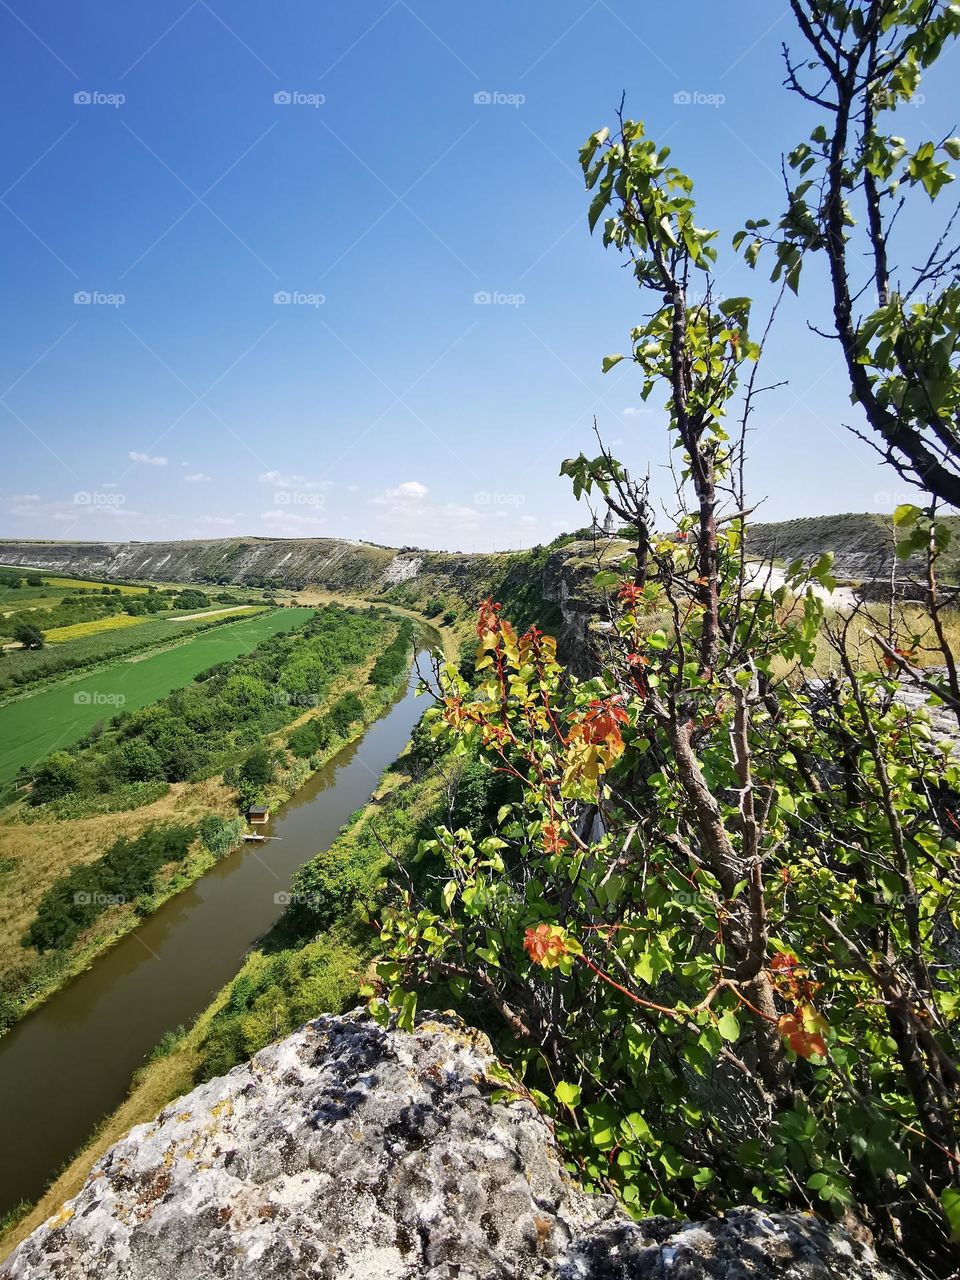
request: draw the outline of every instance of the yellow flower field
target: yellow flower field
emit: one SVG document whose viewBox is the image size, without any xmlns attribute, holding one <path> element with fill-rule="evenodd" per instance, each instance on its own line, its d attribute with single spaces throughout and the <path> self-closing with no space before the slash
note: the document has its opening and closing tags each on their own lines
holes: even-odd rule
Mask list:
<svg viewBox="0 0 960 1280">
<path fill-rule="evenodd" d="M 44 638 L 48 643 L 58 644 L 106 631 L 140 624 L 154 619 L 152 615 L 132 616 L 125 614 L 118 614 L 112 616 L 50 629 L 43 632 Z"/>
<path fill-rule="evenodd" d="M 133 586 L 117 584 L 101 580 L 100 581 L 77 579 L 55 576 L 44 576 L 43 585 L 57 588 L 68 589 L 72 588 L 99 589 L 105 586 L 111 587 L 118 586 L 121 594 L 145 594 L 149 589 L 145 586 Z"/>
</svg>

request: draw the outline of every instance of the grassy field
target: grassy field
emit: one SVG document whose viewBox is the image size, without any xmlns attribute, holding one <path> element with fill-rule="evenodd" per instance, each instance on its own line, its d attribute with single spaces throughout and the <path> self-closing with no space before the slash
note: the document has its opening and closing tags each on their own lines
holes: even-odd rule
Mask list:
<svg viewBox="0 0 960 1280">
<path fill-rule="evenodd" d="M 0 651 L 0 696 L 15 695 L 18 689 L 28 690 L 33 683 L 58 675 L 107 662 L 112 659 L 178 642 L 191 634 L 223 625 L 228 615 L 198 617 L 172 626 L 170 618 L 161 615 L 145 619 L 137 628 L 124 628 L 83 636 L 38 650 L 17 648 Z"/>
<path fill-rule="evenodd" d="M 268 636 L 304 624 L 312 614 L 303 609 L 280 609 L 203 632 L 186 644 L 141 657 L 122 660 L 34 694 L 0 708 L 0 788 L 10 783 L 22 766 L 34 763 L 54 750 L 66 748 L 100 722 L 111 718 L 122 709 L 133 710 L 155 702 L 208 668 L 248 652 Z"/>
</svg>

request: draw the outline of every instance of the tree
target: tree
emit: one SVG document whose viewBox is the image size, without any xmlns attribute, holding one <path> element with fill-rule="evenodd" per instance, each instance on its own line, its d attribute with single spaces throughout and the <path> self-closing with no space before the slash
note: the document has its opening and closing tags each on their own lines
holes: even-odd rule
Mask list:
<svg viewBox="0 0 960 1280">
<path fill-rule="evenodd" d="M 274 755 L 266 748 L 261 748 L 251 753 L 244 762 L 239 772 L 240 781 L 250 788 L 257 789 L 265 787 L 273 781 L 275 769 Z"/>
<path fill-rule="evenodd" d="M 829 0 L 789 0 L 806 49 L 800 58 L 785 50 L 788 85 L 826 117 L 788 157 L 787 210 L 773 229 L 766 219 L 749 222 L 737 240 L 754 266 L 767 246 L 775 250 L 775 273 L 797 291 L 805 259 L 818 254 L 826 259 L 834 303 L 829 333 L 840 344 L 855 401 L 863 411 L 872 436 L 865 436 L 902 478 L 943 502 L 960 508 L 960 368 L 960 312 L 959 245 L 952 237 L 955 215 L 953 208 L 925 252 L 918 253 L 915 238 L 898 243 L 895 226 L 906 221 L 916 199 L 935 201 L 954 179 L 948 164 L 960 158 L 960 138 L 928 139 L 915 148 L 887 130 L 892 114 L 916 96 L 922 77 L 960 33 L 960 8 L 943 0 L 861 0 L 843 5 Z M 909 255 L 910 267 L 899 266 L 897 251 Z"/>
<path fill-rule="evenodd" d="M 960 766 L 934 745 L 926 715 L 904 707 L 878 636 L 872 664 L 859 661 L 846 622 L 827 629 L 816 588 L 833 585 L 830 557 L 790 565 L 777 588 L 745 566 L 744 444 L 763 344 L 750 336 L 750 300 L 717 295 L 715 233 L 698 227 L 691 183 L 636 122 L 621 119 L 618 134 L 594 133 L 580 154 L 592 200 L 588 221 L 629 262 L 648 316 L 631 332 L 631 354 L 606 357 L 607 370 L 628 357 L 642 372 L 644 398 L 663 387 L 669 434 L 680 460 L 674 518 L 661 529 L 646 489 L 605 449 L 563 463 L 577 496 L 596 497 L 634 533 L 631 553 L 599 560 L 596 584 L 606 595 L 607 623 L 593 679 L 577 682 L 557 662 L 555 641 L 533 628 L 518 636 L 497 603 L 485 600 L 478 615 L 477 685 L 442 666 L 433 729 L 463 755 L 476 743 L 522 795 L 493 815 L 494 835 L 444 825 L 422 849 L 440 889 L 433 897 L 408 886 L 380 919 L 385 952 L 372 1007 L 411 1023 L 418 986 L 445 983 L 487 1016 L 527 1095 L 552 1116 L 572 1162 L 591 1189 L 614 1189 L 637 1213 L 713 1213 L 747 1198 L 857 1216 L 885 1243 L 942 1270 L 956 1262 L 960 982 L 943 948 L 960 926 L 955 828 L 942 799 L 960 786 Z M 824 634 L 835 645 L 842 675 L 825 684 L 805 678 Z M 726 426 L 735 405 L 740 429 Z"/>
<path fill-rule="evenodd" d="M 37 650 L 45 648 L 45 641 L 42 632 L 34 626 L 24 622 L 19 622 L 14 629 L 13 637 L 24 649 Z"/>
</svg>

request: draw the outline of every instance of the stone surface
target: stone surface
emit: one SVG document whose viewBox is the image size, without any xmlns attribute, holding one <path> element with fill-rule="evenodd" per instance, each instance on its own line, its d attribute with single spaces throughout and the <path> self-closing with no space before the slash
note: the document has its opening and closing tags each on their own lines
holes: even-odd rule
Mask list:
<svg viewBox="0 0 960 1280">
<path fill-rule="evenodd" d="M 202 1277 L 341 1280 L 473 1280 L 554 1277 L 558 1280 L 748 1280 L 892 1280 L 868 1249 L 811 1216 L 735 1211 L 713 1223 L 629 1222 L 609 1200 L 587 1197 L 568 1179 L 558 1160 L 548 1125 L 528 1102 L 491 1103 L 493 1058 L 487 1040 L 448 1017 L 424 1016 L 413 1034 L 383 1031 L 361 1013 L 320 1018 L 221 1078 L 202 1085 L 115 1145 L 95 1168 L 78 1196 L 21 1244 L 0 1269 L 3 1280 L 198 1280 Z"/>
</svg>

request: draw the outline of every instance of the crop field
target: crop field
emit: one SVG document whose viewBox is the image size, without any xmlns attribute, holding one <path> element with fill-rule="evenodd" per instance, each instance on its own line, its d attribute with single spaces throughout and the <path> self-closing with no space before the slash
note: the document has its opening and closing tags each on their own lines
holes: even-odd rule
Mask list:
<svg viewBox="0 0 960 1280">
<path fill-rule="evenodd" d="M 57 644 L 121 628 L 142 625 L 147 621 L 147 615 L 134 617 L 126 614 L 119 614 L 111 616 L 51 629 L 44 632 L 44 638 L 49 643 Z"/>
<path fill-rule="evenodd" d="M 0 786 L 7 787 L 22 766 L 32 764 L 56 749 L 66 749 L 98 724 L 125 710 L 135 710 L 158 700 L 208 668 L 246 653 L 270 635 L 303 625 L 314 612 L 293 608 L 278 609 L 205 630 L 187 643 L 140 657 L 127 657 L 0 707 Z M 107 640 L 109 634 L 87 638 L 83 643 L 95 644 Z M 143 630 L 150 626 L 169 629 L 169 622 L 144 623 Z"/>
<path fill-rule="evenodd" d="M 80 579 L 58 576 L 44 576 L 43 583 L 45 588 L 98 590 L 106 586 L 119 590 L 121 594 L 146 594 L 150 588 L 146 586 L 137 586 L 116 584 L 109 582 Z"/>
</svg>

